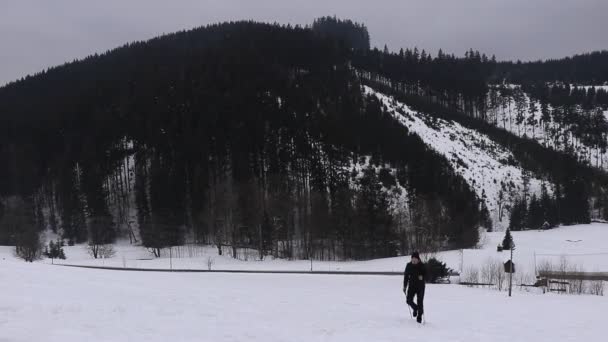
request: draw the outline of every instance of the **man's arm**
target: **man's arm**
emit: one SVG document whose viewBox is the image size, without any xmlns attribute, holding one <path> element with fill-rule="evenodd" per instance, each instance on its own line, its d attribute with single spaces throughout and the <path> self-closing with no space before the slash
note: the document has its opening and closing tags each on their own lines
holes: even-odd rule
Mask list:
<svg viewBox="0 0 608 342">
<path fill-rule="evenodd" d="M 406 291 L 408 282 L 409 282 L 410 274 L 411 271 L 409 267 L 410 267 L 409 262 L 406 266 L 404 273 L 403 289 L 404 293 Z"/>
<path fill-rule="evenodd" d="M 427 278 L 427 269 L 425 264 L 422 264 L 421 267 L 421 274 L 422 278 L 421 280 L 425 282 L 426 282 Z"/>
</svg>

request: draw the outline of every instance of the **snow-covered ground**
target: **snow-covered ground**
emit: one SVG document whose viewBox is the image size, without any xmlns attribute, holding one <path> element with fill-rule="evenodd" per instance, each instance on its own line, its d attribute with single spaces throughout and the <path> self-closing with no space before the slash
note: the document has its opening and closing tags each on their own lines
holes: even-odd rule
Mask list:
<svg viewBox="0 0 608 342">
<path fill-rule="evenodd" d="M 608 224 L 595 223 L 588 225 L 581 225 L 562 227 L 546 231 L 532 231 L 512 232 L 516 248 L 514 255 L 518 275 L 524 275 L 529 279 L 535 275 L 535 265 L 541 265 L 545 260 L 557 265 L 564 256 L 569 264 L 579 266 L 589 272 L 608 272 Z M 67 260 L 53 260 L 54 263 L 135 268 L 176 269 L 206 269 L 209 258 L 213 260 L 212 270 L 273 270 L 310 271 L 311 263 L 307 260 L 290 261 L 279 259 L 256 260 L 257 253 L 253 251 L 248 256 L 248 260 L 236 260 L 226 254 L 219 256 L 215 247 L 187 247 L 173 248 L 171 259 L 167 250 L 161 258 L 154 258 L 145 248 L 126 244 L 119 244 L 114 247 L 116 252 L 114 257 L 107 259 L 94 259 L 88 255 L 84 245 L 65 247 Z M 509 257 L 509 252 L 496 252 L 496 246 L 502 242 L 504 235 L 503 231 L 483 234 L 479 248 L 439 252 L 436 256 L 454 270 L 465 271 L 471 267 L 480 268 L 489 260 L 506 261 Z M 397 257 L 365 261 L 313 261 L 312 266 L 314 271 L 361 271 L 384 272 L 402 272 L 410 257 Z M 0 262 L 14 261 L 13 253 L 14 247 L 1 246 L 0 251 Z M 52 263 L 48 258 L 38 263 Z"/>
<path fill-rule="evenodd" d="M 509 219 L 508 211 L 503 209 L 503 214 L 499 215 L 500 208 L 512 202 L 515 196 L 523 192 L 524 188 L 524 180 L 522 167 L 512 165 L 515 160 L 511 152 L 485 135 L 474 130 L 469 129 L 455 122 L 434 118 L 412 110 L 406 105 L 367 86 L 364 92 L 377 96 L 397 120 L 422 139 L 431 148 L 446 157 L 455 171 L 459 173 L 475 191 L 478 197 L 484 200 L 489 211 L 496 230 L 503 230 L 508 227 Z M 529 181 L 529 189 L 530 193 L 540 194 L 542 180 L 530 176 Z M 547 188 L 550 193 L 553 187 L 547 183 Z"/>
<path fill-rule="evenodd" d="M 401 276 L 187 273 L 117 271 L 72 268 L 50 265 L 51 260 L 29 263 L 14 259 L 11 247 L 0 247 L 0 341 L 79 341 L 85 339 L 96 341 L 216 341 L 398 341 L 409 340 L 442 341 L 571 341 L 600 340 L 604 333 L 604 315 L 608 310 L 608 297 L 547 294 L 517 289 L 511 299 L 504 292 L 453 285 L 428 285 L 426 292 L 427 324 L 419 327 L 410 317 L 401 292 Z M 516 249 L 514 256 L 518 274 L 533 274 L 535 253 L 538 264 L 545 258 L 557 264 L 563 254 L 571 264 L 579 264 L 589 271 L 608 271 L 608 224 L 595 224 L 556 228 L 542 232 L 535 231 L 513 232 Z M 278 260 L 253 261 L 235 260 L 227 256 L 218 256 L 216 248 L 205 248 L 174 251 L 180 257 L 171 259 L 174 268 L 206 269 L 210 256 L 215 262 L 212 269 L 310 270 L 310 262 Z M 170 259 L 166 257 L 155 259 L 142 247 L 118 244 L 114 258 L 95 260 L 87 255 L 84 246 L 65 247 L 68 259 L 60 262 L 70 264 L 118 266 L 150 268 L 168 268 Z M 496 245 L 502 241 L 504 233 L 487 233 L 479 249 L 437 253 L 438 257 L 454 269 L 479 267 L 489 259 L 506 260 L 508 252 L 496 253 Z M 401 271 L 409 257 L 400 257 L 360 262 L 313 262 L 313 270 L 364 271 Z"/>
<path fill-rule="evenodd" d="M 10 259 L 0 260 L 0 341 L 22 342 L 37 341 L 167 341 L 401 341 L 600 341 L 605 334 L 605 314 L 608 310 L 608 297 L 568 296 L 517 292 L 509 299 L 504 292 L 468 288 L 455 285 L 428 285 L 426 292 L 426 325 L 420 326 L 410 318 L 401 289 L 401 276 L 362 276 L 227 274 L 132 272 L 67 268 L 39 263 L 30 264 Z"/>
</svg>

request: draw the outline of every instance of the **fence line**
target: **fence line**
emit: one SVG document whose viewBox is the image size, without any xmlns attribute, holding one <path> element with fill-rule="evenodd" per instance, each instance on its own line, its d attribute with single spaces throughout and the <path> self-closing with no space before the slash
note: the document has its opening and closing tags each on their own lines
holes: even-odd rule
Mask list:
<svg viewBox="0 0 608 342">
<path fill-rule="evenodd" d="M 79 268 L 94 269 L 124 271 L 160 272 L 203 273 L 241 273 L 264 274 L 302 274 L 325 275 L 366 275 L 389 276 L 403 276 L 403 272 L 376 272 L 354 271 L 306 271 L 266 270 L 215 270 L 193 269 L 165 269 L 143 268 L 130 268 L 120 267 L 98 266 L 77 265 L 67 264 L 59 264 L 55 266 L 59 266 Z"/>
<path fill-rule="evenodd" d="M 608 281 L 608 272 L 571 272 L 549 271 L 540 271 L 539 276 L 543 278 L 557 279 L 574 280 L 586 280 L 590 281 L 601 280 Z"/>
<path fill-rule="evenodd" d="M 589 256 L 604 255 L 608 255 L 608 252 L 602 252 L 598 253 L 591 253 L 571 254 L 563 254 L 565 253 L 559 254 L 544 254 L 536 253 L 536 256 L 558 256 L 556 257 L 562 256 L 566 257 L 573 256 Z"/>
</svg>

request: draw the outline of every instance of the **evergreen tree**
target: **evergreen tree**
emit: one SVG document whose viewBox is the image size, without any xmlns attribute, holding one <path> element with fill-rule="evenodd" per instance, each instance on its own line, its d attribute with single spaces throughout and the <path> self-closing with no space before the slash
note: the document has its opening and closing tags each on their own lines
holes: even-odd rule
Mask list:
<svg viewBox="0 0 608 342">
<path fill-rule="evenodd" d="M 431 258 L 426 262 L 427 274 L 427 281 L 431 283 L 436 283 L 438 279 L 443 278 L 448 276 L 450 271 L 447 267 L 445 263 L 442 262 L 435 258 Z"/>
<path fill-rule="evenodd" d="M 48 245 L 45 249 L 45 251 L 44 255 L 49 258 L 54 259 L 63 259 L 65 260 L 66 258 L 62 244 L 60 241 L 55 242 L 51 240 Z"/>
<path fill-rule="evenodd" d="M 312 26 L 312 30 L 323 35 L 331 36 L 345 42 L 354 49 L 366 51 L 370 49 L 370 37 L 367 28 L 362 24 L 353 22 L 350 20 L 342 20 L 335 17 L 323 17 L 315 20 Z"/>
<path fill-rule="evenodd" d="M 524 198 L 520 199 L 516 199 L 512 206 L 511 213 L 510 217 L 509 230 L 518 231 L 523 230 L 526 226 L 528 222 L 527 216 L 528 218 L 527 204 Z"/>
<path fill-rule="evenodd" d="M 545 216 L 541 201 L 537 199 L 536 195 L 532 195 L 529 205 L 528 211 L 527 222 L 526 226 L 530 229 L 540 229 L 543 225 L 545 221 Z"/>
<path fill-rule="evenodd" d="M 542 210 L 543 214 L 542 219 L 543 217 L 543 225 L 546 221 L 548 223 L 549 227 L 553 227 L 557 225 L 559 221 L 556 204 L 556 200 L 550 196 L 547 190 L 546 184 L 543 183 L 541 186 L 541 191 L 540 206 Z"/>
<path fill-rule="evenodd" d="M 515 247 L 515 246 L 511 233 L 509 229 L 507 229 L 502 243 L 503 250 L 510 250 L 510 249 Z"/>
</svg>

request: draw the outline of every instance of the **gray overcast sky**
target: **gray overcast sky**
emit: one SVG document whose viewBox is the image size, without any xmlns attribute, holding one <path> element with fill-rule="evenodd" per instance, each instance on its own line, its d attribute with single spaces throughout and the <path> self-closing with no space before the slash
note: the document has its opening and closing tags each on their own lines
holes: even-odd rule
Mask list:
<svg viewBox="0 0 608 342">
<path fill-rule="evenodd" d="M 387 44 L 392 51 L 402 47 L 418 46 L 435 54 L 440 47 L 447 52 L 463 55 L 466 49 L 473 48 L 502 59 L 533 59 L 559 57 L 592 50 L 608 49 L 608 0 L 355 0 L 104 0 L 0 0 L 0 85 L 42 69 L 136 40 L 148 39 L 160 34 L 220 21 L 243 19 L 285 23 L 306 24 L 319 16 L 332 15 L 364 22 L 369 28 L 373 45 L 381 47 Z"/>
</svg>

